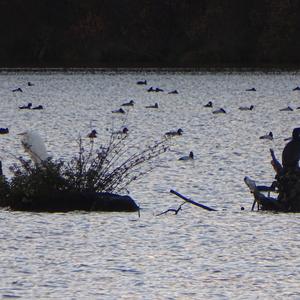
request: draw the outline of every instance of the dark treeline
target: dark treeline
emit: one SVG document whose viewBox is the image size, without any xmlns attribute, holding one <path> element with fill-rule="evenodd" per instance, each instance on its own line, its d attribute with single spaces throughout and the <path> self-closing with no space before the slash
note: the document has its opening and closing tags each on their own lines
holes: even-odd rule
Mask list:
<svg viewBox="0 0 300 300">
<path fill-rule="evenodd" d="M 190 67 L 215 66 L 300 66 L 300 0 L 134 0 L 0 0 L 0 67 L 44 66 L 53 67 L 74 67 L 137 66 Z"/>
</svg>

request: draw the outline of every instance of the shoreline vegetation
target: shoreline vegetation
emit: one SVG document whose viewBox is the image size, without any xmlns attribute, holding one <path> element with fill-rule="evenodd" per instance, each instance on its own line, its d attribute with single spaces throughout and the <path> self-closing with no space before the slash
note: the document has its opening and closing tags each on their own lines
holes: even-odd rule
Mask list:
<svg viewBox="0 0 300 300">
<path fill-rule="evenodd" d="M 300 21 L 298 14 L 300 7 L 299 1 L 271 0 L 249 1 L 231 0 L 227 1 L 213 0 L 190 1 L 186 0 L 126 0 L 95 1 L 65 0 L 56 1 L 46 0 L 37 2 L 33 0 L 24 1 L 16 0 L 6 0 L 0 2 L 0 31 L 1 35 L 0 62 L 1 67 L 73 67 L 90 67 L 113 68 L 117 67 L 170 68 L 191 68 L 230 67 L 289 68 L 300 68 L 300 43 L 299 39 Z"/>
<path fill-rule="evenodd" d="M 124 73 L 193 73 L 216 73 L 220 72 L 229 73 L 236 73 L 253 72 L 270 73 L 293 72 L 297 73 L 300 72 L 300 66 L 286 66 L 262 66 L 258 67 L 236 66 L 215 66 L 193 67 L 148 67 L 138 66 L 104 66 L 106 67 L 82 66 L 79 67 L 75 66 L 67 66 L 69 67 L 59 66 L 55 67 L 49 66 L 39 67 L 41 66 L 34 66 L 0 67 L 0 73 L 14 73 L 18 72 L 23 73 L 44 73 L 48 72 L 53 73 L 78 73 L 82 72 L 87 73 L 105 73 L 109 72 Z"/>
</svg>

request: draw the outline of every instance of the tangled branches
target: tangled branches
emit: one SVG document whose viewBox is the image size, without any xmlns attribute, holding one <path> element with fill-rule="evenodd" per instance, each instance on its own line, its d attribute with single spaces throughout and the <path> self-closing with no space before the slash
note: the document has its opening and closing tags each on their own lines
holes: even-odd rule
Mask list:
<svg viewBox="0 0 300 300">
<path fill-rule="evenodd" d="M 125 189 L 132 181 L 136 180 L 151 171 L 156 166 L 151 164 L 151 161 L 163 153 L 167 151 L 169 147 L 166 140 L 156 142 L 152 145 L 148 146 L 143 150 L 135 149 L 135 146 L 127 143 L 128 136 L 118 135 L 111 134 L 109 142 L 107 146 L 101 146 L 94 151 L 94 142 L 92 139 L 88 151 L 85 150 L 81 138 L 79 141 L 79 150 L 78 155 L 72 158 L 71 161 L 64 165 L 63 176 L 69 184 L 69 189 L 79 190 L 83 191 L 106 192 L 119 192 Z"/>
<path fill-rule="evenodd" d="M 66 193 L 71 192 L 96 193 L 101 192 L 118 193 L 126 189 L 131 182 L 150 172 L 156 165 L 151 162 L 160 155 L 168 150 L 168 142 L 166 139 L 154 143 L 141 149 L 136 145 L 129 143 L 127 135 L 117 134 L 112 133 L 106 146 L 95 147 L 95 143 L 93 139 L 87 144 L 80 138 L 78 141 L 79 152 L 69 161 L 47 159 L 40 164 L 34 164 L 31 160 L 27 160 L 21 157 L 17 160 L 20 162 L 13 165 L 9 168 L 13 175 L 9 181 L 4 175 L 1 176 L 0 187 L 0 206 L 7 206 L 6 203 L 17 201 L 33 201 L 37 199 L 48 198 L 51 193 L 62 192 Z"/>
</svg>

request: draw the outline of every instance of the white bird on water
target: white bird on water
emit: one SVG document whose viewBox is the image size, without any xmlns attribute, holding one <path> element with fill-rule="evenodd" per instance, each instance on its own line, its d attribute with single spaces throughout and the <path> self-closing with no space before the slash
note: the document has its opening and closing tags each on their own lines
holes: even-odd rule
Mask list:
<svg viewBox="0 0 300 300">
<path fill-rule="evenodd" d="M 45 145 L 41 137 L 38 133 L 31 131 L 27 131 L 20 133 L 22 146 L 24 147 L 25 152 L 27 152 L 30 156 L 34 163 L 38 165 L 49 158 Z"/>
</svg>

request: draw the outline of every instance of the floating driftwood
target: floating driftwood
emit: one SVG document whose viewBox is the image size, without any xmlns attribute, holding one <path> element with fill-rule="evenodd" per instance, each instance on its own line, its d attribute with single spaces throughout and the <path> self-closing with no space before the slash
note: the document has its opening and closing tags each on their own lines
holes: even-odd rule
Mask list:
<svg viewBox="0 0 300 300">
<path fill-rule="evenodd" d="M 202 208 L 209 211 L 217 211 L 214 209 L 209 207 L 194 201 L 186 197 L 179 193 L 174 190 L 173 191 L 171 188 L 170 193 L 172 193 L 176 195 L 184 200 L 189 203 Z"/>
<path fill-rule="evenodd" d="M 261 186 L 256 184 L 256 182 L 248 177 L 245 177 L 244 180 L 250 191 L 254 196 L 254 201 L 252 206 L 252 210 L 254 210 L 256 206 L 258 210 L 269 210 L 281 212 L 300 212 L 300 170 L 298 167 L 292 168 L 284 168 L 281 164 L 277 159 L 272 149 L 270 149 L 272 159 L 271 163 L 276 173 L 275 175 L 275 179 L 270 186 Z M 275 197 L 270 197 L 271 192 L 278 195 Z M 267 195 L 263 194 L 267 192 Z"/>
<path fill-rule="evenodd" d="M 216 211 L 216 210 L 212 208 L 199 203 L 186 197 L 178 192 L 174 191 L 176 190 L 171 189 L 170 192 L 170 193 L 174 194 L 184 200 L 186 202 L 184 202 L 176 209 L 171 208 L 161 213 L 157 214 L 157 216 L 159 216 L 165 214 L 169 212 L 174 212 L 175 215 L 177 215 L 182 208 L 183 205 L 187 203 L 189 203 L 196 206 L 204 209 L 210 211 Z"/>
</svg>

